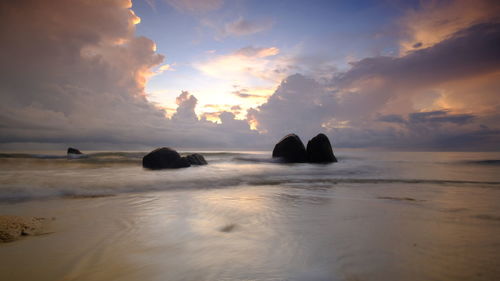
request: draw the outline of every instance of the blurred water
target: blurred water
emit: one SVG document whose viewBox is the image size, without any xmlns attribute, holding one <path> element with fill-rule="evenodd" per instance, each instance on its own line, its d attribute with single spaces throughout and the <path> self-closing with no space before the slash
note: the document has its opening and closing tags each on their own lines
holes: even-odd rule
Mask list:
<svg viewBox="0 0 500 281">
<path fill-rule="evenodd" d="M 499 280 L 500 274 L 500 177 L 497 153 L 441 153 L 338 151 L 339 163 L 324 165 L 272 163 L 269 152 L 202 152 L 210 165 L 178 170 L 152 171 L 142 169 L 140 163 L 143 153 L 108 153 L 92 154 L 86 159 L 70 160 L 44 155 L 0 155 L 0 214 L 52 217 L 56 218 L 51 224 L 51 234 L 26 238 L 16 242 L 0 245 L 0 280 Z M 114 195 L 101 198 L 96 195 Z"/>
<path fill-rule="evenodd" d="M 269 152 L 201 152 L 210 164 L 206 166 L 194 166 L 187 169 L 152 171 L 143 169 L 141 165 L 142 156 L 146 153 L 136 152 L 101 152 L 89 154 L 87 158 L 67 160 L 64 155 L 44 154 L 0 154 L 0 201 L 21 200 L 62 196 L 81 196 L 112 195 L 121 193 L 178 189 L 217 188 L 242 185 L 283 185 L 304 184 L 317 186 L 343 183 L 382 184 L 397 182 L 403 184 L 424 183 L 445 185 L 473 185 L 477 187 L 499 188 L 500 184 L 500 153 L 399 152 L 342 151 L 338 153 L 339 163 L 327 165 L 315 164 L 281 164 L 273 163 Z"/>
</svg>

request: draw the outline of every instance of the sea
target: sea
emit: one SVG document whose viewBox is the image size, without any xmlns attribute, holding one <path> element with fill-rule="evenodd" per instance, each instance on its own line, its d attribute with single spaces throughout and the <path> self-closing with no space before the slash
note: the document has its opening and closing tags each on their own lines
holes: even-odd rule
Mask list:
<svg viewBox="0 0 500 281">
<path fill-rule="evenodd" d="M 197 152 L 203 155 L 209 164 L 174 170 L 149 170 L 142 167 L 142 158 L 147 152 L 130 151 L 118 152 L 93 151 L 78 159 L 70 159 L 62 152 L 0 153 L 0 214 L 50 218 L 47 233 L 0 245 L 0 280 L 500 280 L 500 152 L 405 152 L 362 150 L 336 150 L 337 164 L 285 164 L 275 161 L 269 151 L 181 151 L 181 155 Z"/>
</svg>

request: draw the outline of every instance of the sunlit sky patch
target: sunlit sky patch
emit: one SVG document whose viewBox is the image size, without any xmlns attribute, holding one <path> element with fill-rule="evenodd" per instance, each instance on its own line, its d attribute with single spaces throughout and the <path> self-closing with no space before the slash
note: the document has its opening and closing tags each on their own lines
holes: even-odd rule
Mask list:
<svg viewBox="0 0 500 281">
<path fill-rule="evenodd" d="M 210 104 L 227 104 L 238 105 L 246 109 L 262 104 L 267 96 L 271 95 L 284 77 L 297 72 L 321 77 L 325 71 L 345 70 L 351 61 L 369 56 L 380 55 L 396 55 L 399 51 L 399 41 L 391 31 L 391 24 L 400 17 L 401 12 L 417 4 L 406 1 L 396 4 L 380 1 L 245 1 L 209 2 L 199 7 L 186 8 L 178 3 L 160 0 L 152 1 L 134 1 L 134 12 L 142 18 L 136 33 L 154 39 L 159 53 L 166 54 L 165 65 L 170 69 L 152 77 L 147 84 L 148 99 L 166 107 L 175 108 L 175 98 L 183 90 L 188 91 L 198 97 L 197 115 L 210 111 L 203 105 Z M 248 96 L 244 98 L 233 93 L 243 89 Z M 190 6 L 198 6 L 197 1 L 192 1 Z M 244 112 L 237 117 L 244 119 Z"/>
</svg>

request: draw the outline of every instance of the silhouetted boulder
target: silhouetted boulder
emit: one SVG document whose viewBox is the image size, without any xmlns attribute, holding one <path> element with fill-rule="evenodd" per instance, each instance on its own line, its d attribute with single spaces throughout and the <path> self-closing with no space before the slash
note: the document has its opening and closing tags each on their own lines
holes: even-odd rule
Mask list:
<svg viewBox="0 0 500 281">
<path fill-rule="evenodd" d="M 328 163 L 337 162 L 337 160 L 333 153 L 332 147 L 329 140 L 327 136 L 323 134 L 319 134 L 307 142 L 307 161 L 311 163 Z"/>
<path fill-rule="evenodd" d="M 190 167 L 190 163 L 186 157 L 182 157 L 176 151 L 166 147 L 162 147 L 155 150 L 149 153 L 143 157 L 142 163 L 144 168 L 152 169 L 156 170 L 157 169 L 172 169 Z"/>
<path fill-rule="evenodd" d="M 77 149 L 70 147 L 69 147 L 67 151 L 67 159 L 77 159 L 86 158 L 89 156 L 85 154 L 84 154 L 80 151 Z"/>
<path fill-rule="evenodd" d="M 84 154 L 81 152 L 77 149 L 70 147 L 67 149 L 67 154 Z"/>
<path fill-rule="evenodd" d="M 196 154 L 192 154 L 185 157 L 191 165 L 205 165 L 209 164 L 207 162 L 202 155 L 195 153 Z"/>
<path fill-rule="evenodd" d="M 307 161 L 307 154 L 304 145 L 298 136 L 294 134 L 289 134 L 279 141 L 275 146 L 273 150 L 272 157 L 275 158 L 275 157 L 280 158 L 285 162 L 290 163 L 303 163 Z"/>
</svg>

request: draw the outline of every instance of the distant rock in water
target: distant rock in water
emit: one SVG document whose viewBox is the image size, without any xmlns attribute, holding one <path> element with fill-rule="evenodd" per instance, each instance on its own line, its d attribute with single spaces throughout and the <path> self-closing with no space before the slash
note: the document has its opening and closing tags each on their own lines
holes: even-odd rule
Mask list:
<svg viewBox="0 0 500 281">
<path fill-rule="evenodd" d="M 337 160 L 333 153 L 332 147 L 330 142 L 327 136 L 321 133 L 316 136 L 308 141 L 307 148 L 307 154 L 308 162 L 313 163 L 328 163 L 337 162 Z"/>
<path fill-rule="evenodd" d="M 304 145 L 298 136 L 294 134 L 289 134 L 279 141 L 275 146 L 273 150 L 272 157 L 275 158 L 281 158 L 284 162 L 291 163 L 302 163 L 307 162 L 307 154 Z"/>
<path fill-rule="evenodd" d="M 77 149 L 70 147 L 69 147 L 67 151 L 67 158 L 70 159 L 76 159 L 85 158 L 89 156 L 85 154 L 84 154 L 80 151 Z"/>
<path fill-rule="evenodd" d="M 160 169 L 172 169 L 190 167 L 191 165 L 186 157 L 181 157 L 177 151 L 171 149 L 166 147 L 162 147 L 154 150 L 143 157 L 143 167 L 146 168 L 155 170 Z"/>
<path fill-rule="evenodd" d="M 192 154 L 185 157 L 191 165 L 205 165 L 209 164 L 207 162 L 202 155 L 195 153 L 196 154 Z"/>
<path fill-rule="evenodd" d="M 77 149 L 70 147 L 67 149 L 67 154 L 83 154 L 82 152 Z"/>
</svg>

